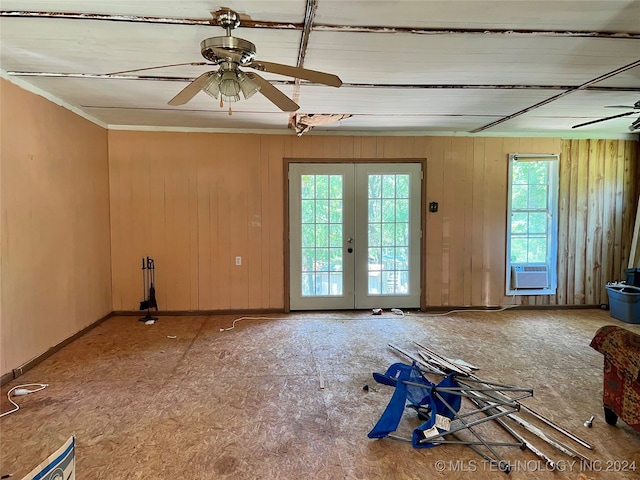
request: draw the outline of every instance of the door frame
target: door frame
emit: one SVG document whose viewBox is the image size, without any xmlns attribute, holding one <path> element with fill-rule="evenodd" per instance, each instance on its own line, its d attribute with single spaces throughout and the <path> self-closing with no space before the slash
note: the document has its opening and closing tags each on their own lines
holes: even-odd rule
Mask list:
<svg viewBox="0 0 640 480">
<path fill-rule="evenodd" d="M 420 260 L 420 311 L 426 310 L 426 293 L 425 264 L 426 218 L 426 202 L 427 158 L 340 158 L 309 158 L 283 157 L 283 197 L 284 201 L 283 234 L 284 288 L 284 312 L 290 312 L 290 257 L 289 188 L 289 164 L 294 163 L 324 163 L 333 164 L 388 163 L 417 163 L 421 164 L 422 177 L 421 182 L 420 248 L 419 256 Z"/>
</svg>

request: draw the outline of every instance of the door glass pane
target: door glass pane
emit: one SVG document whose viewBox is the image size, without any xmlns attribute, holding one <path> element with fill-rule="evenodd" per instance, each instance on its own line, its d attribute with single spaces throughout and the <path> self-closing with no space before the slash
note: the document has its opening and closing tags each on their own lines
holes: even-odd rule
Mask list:
<svg viewBox="0 0 640 480">
<path fill-rule="evenodd" d="M 409 174 L 369 174 L 368 180 L 368 295 L 406 295 L 410 292 L 409 283 L 409 193 Z"/>
<path fill-rule="evenodd" d="M 313 297 L 342 295 L 343 285 L 343 227 L 342 223 L 344 179 L 342 175 L 301 175 L 301 245 L 302 249 L 301 276 L 301 293 L 303 297 Z"/>
</svg>

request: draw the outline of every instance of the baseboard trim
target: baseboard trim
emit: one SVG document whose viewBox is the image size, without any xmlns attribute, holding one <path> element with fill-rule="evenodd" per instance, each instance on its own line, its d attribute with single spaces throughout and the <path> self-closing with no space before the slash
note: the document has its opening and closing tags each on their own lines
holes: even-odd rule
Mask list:
<svg viewBox="0 0 640 480">
<path fill-rule="evenodd" d="M 66 346 L 82 336 L 100 324 L 113 316 L 113 312 L 110 312 L 75 334 L 71 336 L 20 366 L 5 374 L 0 377 L 0 387 L 24 374 L 29 370 Z"/>
<path fill-rule="evenodd" d="M 601 305 L 590 305 L 586 304 L 574 305 L 519 305 L 513 308 L 520 310 L 569 310 L 592 309 L 602 309 Z"/>
<path fill-rule="evenodd" d="M 599 305 L 576 304 L 574 305 L 545 305 L 523 304 L 519 304 L 515 305 L 493 306 L 427 306 L 422 312 L 431 311 L 441 312 L 456 311 L 471 311 L 478 310 L 490 312 L 493 311 L 516 310 L 560 310 L 583 309 L 599 309 L 603 308 Z"/>
<path fill-rule="evenodd" d="M 2 386 L 14 379 L 14 376 L 13 371 L 12 371 L 5 374 L 0 377 L 0 385 L 2 385 Z"/>
<path fill-rule="evenodd" d="M 243 315 L 266 314 L 280 314 L 286 312 L 282 309 L 249 309 L 247 310 L 205 310 L 185 311 L 181 310 L 171 311 L 151 311 L 150 314 L 155 317 L 168 316 L 198 316 Z M 146 315 L 146 311 L 137 311 L 114 311 L 112 316 L 138 316 L 142 318 Z"/>
</svg>

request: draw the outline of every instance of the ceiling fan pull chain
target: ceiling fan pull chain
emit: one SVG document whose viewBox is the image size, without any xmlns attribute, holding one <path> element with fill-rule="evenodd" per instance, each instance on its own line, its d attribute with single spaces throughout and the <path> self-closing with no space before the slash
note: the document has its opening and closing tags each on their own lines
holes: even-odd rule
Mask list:
<svg viewBox="0 0 640 480">
<path fill-rule="evenodd" d="M 228 115 L 231 116 L 232 116 L 232 110 L 231 106 L 229 106 Z"/>
<path fill-rule="evenodd" d="M 224 107 L 222 95 L 221 93 L 220 98 L 220 108 L 223 108 Z"/>
</svg>

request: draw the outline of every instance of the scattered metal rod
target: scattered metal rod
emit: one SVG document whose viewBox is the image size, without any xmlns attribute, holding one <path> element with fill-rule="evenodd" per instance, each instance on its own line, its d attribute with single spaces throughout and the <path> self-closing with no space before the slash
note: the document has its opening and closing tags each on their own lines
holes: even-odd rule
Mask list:
<svg viewBox="0 0 640 480">
<path fill-rule="evenodd" d="M 510 468 L 509 464 L 503 461 L 499 462 L 478 448 L 477 447 L 482 444 L 479 442 L 467 442 L 454 433 L 450 435 L 457 440 L 451 441 L 444 440 L 437 443 L 442 444 L 461 444 L 466 445 L 485 460 L 507 474 L 510 473 Z M 412 439 L 391 434 L 387 435 L 387 437 L 392 439 L 410 443 L 412 443 Z M 496 446 L 504 446 L 499 444 L 500 442 L 496 442 Z"/>
<path fill-rule="evenodd" d="M 508 463 L 500 462 L 496 461 L 495 459 L 488 455 L 475 445 L 469 445 L 470 450 L 471 449 L 486 460 L 491 464 L 496 466 L 502 471 L 508 474 L 510 473 L 510 467 Z M 455 433 L 451 435 L 456 439 L 460 440 L 458 436 Z"/>
<path fill-rule="evenodd" d="M 436 444 L 445 443 L 453 443 L 466 445 L 469 444 L 475 444 L 486 445 L 486 443 L 493 446 L 511 446 L 522 447 L 524 442 L 520 441 L 516 443 L 512 442 L 486 442 L 478 441 L 478 442 L 461 439 L 457 441 L 447 441 L 443 438 L 448 435 L 454 435 L 455 433 L 468 429 L 467 425 L 464 425 L 439 434 L 433 435 L 420 440 L 420 443 L 432 443 Z M 390 433 L 387 437 L 408 442 L 412 442 L 412 439 L 391 434 Z M 482 419 L 469 424 L 472 426 L 488 421 L 486 419 Z M 489 419 L 494 419 L 507 414 L 505 412 L 504 414 L 496 415 Z"/>
<path fill-rule="evenodd" d="M 392 344 L 388 344 L 389 347 L 395 350 L 404 355 L 410 359 L 421 365 L 427 369 L 426 372 L 435 374 L 440 375 L 446 375 L 444 372 L 428 364 L 423 360 L 400 348 Z"/>
<path fill-rule="evenodd" d="M 422 351 L 417 352 L 426 362 L 431 363 L 439 364 L 445 367 L 454 372 L 464 375 L 468 375 L 468 372 L 458 368 L 453 364 L 446 364 L 440 361 L 428 353 Z"/>
<path fill-rule="evenodd" d="M 588 449 L 592 450 L 593 448 L 589 443 L 550 420 L 531 408 L 521 403 L 522 410 L 530 414 L 550 427 Z M 473 372 L 468 374 L 468 380 L 471 380 L 482 383 L 489 384 L 475 375 Z M 496 392 L 497 395 L 508 397 L 500 392 Z M 436 356 L 444 359 L 445 358 L 434 352 Z M 439 364 L 444 368 L 448 368 L 443 363 Z M 425 348 L 424 346 L 416 343 L 421 348 Z M 499 385 L 495 383 L 491 383 L 491 385 Z M 433 352 L 430 348 L 426 350 Z M 445 363 L 450 363 L 445 360 Z"/>
<path fill-rule="evenodd" d="M 468 430 L 474 437 L 476 437 L 491 454 L 502 463 L 504 462 L 502 458 L 489 442 L 485 441 L 480 434 L 475 431 L 472 427 L 478 424 L 485 422 L 495 417 L 491 416 L 476 421 L 467 423 L 457 415 L 457 410 L 453 408 L 436 389 L 433 393 L 442 403 L 453 414 L 453 418 L 462 423 L 464 429 Z M 522 444 L 513 445 L 520 447 Z M 508 410 L 504 410 L 502 413 L 508 412 Z"/>
<path fill-rule="evenodd" d="M 421 358 L 426 362 L 436 368 L 440 365 L 440 366 L 443 365 L 437 362 L 429 355 L 422 351 L 417 352 Z M 463 375 L 467 375 L 466 373 L 458 372 L 454 370 L 456 373 L 460 373 Z M 449 370 L 453 370 L 450 367 Z"/>
<path fill-rule="evenodd" d="M 467 375 L 473 374 L 472 373 L 471 369 L 457 365 L 445 358 L 440 355 L 436 352 L 425 346 L 417 342 L 414 342 L 418 347 L 424 350 L 431 356 L 438 360 L 441 365 L 446 367 L 453 371 Z"/>
<path fill-rule="evenodd" d="M 547 425 L 583 446 L 588 449 L 592 450 L 593 448 L 590 444 L 578 436 L 573 434 L 545 417 L 531 408 L 521 403 L 522 410 L 527 412 Z"/>
<path fill-rule="evenodd" d="M 493 382 L 480 380 L 479 378 L 471 379 L 465 376 L 465 380 L 471 380 L 489 387 L 491 387 L 486 390 L 495 393 L 501 393 L 496 391 L 498 388 L 503 391 L 519 392 L 523 392 L 522 395 L 513 399 L 506 395 L 502 394 L 503 399 L 507 399 L 509 401 L 516 401 L 533 396 L 533 389 L 518 387 Z M 438 375 L 445 375 L 447 374 L 434 366 L 429 364 L 425 365 L 425 363 L 408 352 L 392 344 L 388 344 L 388 346 L 420 364 L 427 367 L 427 369 L 418 369 L 424 373 L 434 373 Z M 410 385 L 426 388 L 424 384 L 404 382 Z M 467 388 L 472 388 L 475 390 L 479 390 L 475 387 L 467 386 Z M 493 402 L 499 400 L 494 397 L 492 397 Z M 455 379 L 460 383 L 460 376 Z M 518 406 L 523 406 L 519 402 Z"/>
<path fill-rule="evenodd" d="M 461 444 L 471 446 L 471 445 L 484 446 L 485 444 L 479 441 L 470 441 L 462 439 L 454 441 L 450 440 L 439 440 L 433 443 L 444 444 Z M 520 446 L 520 443 L 506 442 L 489 442 L 489 445 L 498 447 L 509 446 Z"/>
<path fill-rule="evenodd" d="M 437 370 L 438 372 L 442 371 L 437 367 L 439 366 L 427 356 L 422 354 L 422 352 L 418 352 L 423 361 L 424 362 L 432 368 Z M 441 375 L 446 375 L 446 373 L 442 372 Z"/>
<path fill-rule="evenodd" d="M 518 402 L 521 408 L 521 410 L 530 414 L 547 425 L 571 439 L 577 443 L 591 450 L 594 448 L 591 445 L 579 437 L 569 432 L 565 429 L 548 419 L 529 407 L 522 403 Z M 510 398 L 500 392 L 496 391 L 495 394 L 501 397 L 503 396 L 507 398 Z M 482 380 L 478 379 L 474 374 L 475 380 L 482 383 Z"/>
<path fill-rule="evenodd" d="M 584 461 L 589 465 L 591 464 L 591 460 L 587 457 L 551 437 L 547 436 L 543 431 L 518 416 L 513 414 L 510 414 L 506 416 L 514 421 L 526 430 L 543 440 L 550 445 L 569 456 L 574 458 L 577 457 Z M 501 406 L 495 407 L 498 411 L 503 410 Z"/>
<path fill-rule="evenodd" d="M 568 446 L 549 436 L 541 430 L 515 414 L 510 414 L 506 416 L 514 421 L 526 430 L 538 437 L 561 452 L 573 458 L 578 458 L 586 462 L 585 465 L 591 465 L 592 461 L 584 455 Z M 499 410 L 503 407 L 495 407 Z"/>
<path fill-rule="evenodd" d="M 474 432 L 471 427 L 473 427 L 494 419 L 509 415 L 508 411 L 491 414 L 491 415 L 487 417 L 475 420 L 471 422 L 467 423 L 461 420 L 459 416 L 454 417 L 454 420 L 458 420 L 462 425 L 441 433 L 435 434 L 428 436 L 425 433 L 425 438 L 419 440 L 420 444 L 429 443 L 442 443 L 441 439 L 448 435 L 453 434 L 465 430 L 469 430 L 477 437 L 479 442 L 486 446 L 489 445 L 493 445 L 497 442 L 487 442 L 480 438 L 479 435 Z M 522 442 L 516 443 L 508 443 L 508 446 L 513 446 L 522 447 Z M 497 446 L 506 446 L 504 445 L 494 445 Z"/>
<path fill-rule="evenodd" d="M 519 401 L 525 398 L 532 397 L 533 393 L 527 390 L 522 394 L 513 398 L 506 395 L 495 396 L 490 394 L 493 393 L 501 393 L 493 389 L 478 389 L 465 383 L 459 379 L 457 379 L 458 383 L 469 389 L 476 391 L 485 391 L 490 393 L 487 393 L 487 397 L 493 402 L 499 402 L 498 405 L 503 403 L 507 404 L 511 404 L 507 402 L 514 402 L 517 406 L 519 411 L 523 405 Z"/>
<path fill-rule="evenodd" d="M 529 392 L 531 397 L 533 394 L 533 389 L 529 388 L 517 387 L 512 386 L 514 385 L 508 385 L 491 381 L 481 379 L 474 375 L 471 377 L 466 377 L 462 380 L 465 382 L 473 382 L 494 387 L 496 387 L 495 390 L 506 391 L 518 391 Z M 460 380 L 460 376 L 456 378 Z M 475 389 L 477 387 L 470 387 Z"/>
<path fill-rule="evenodd" d="M 505 416 L 507 416 L 512 412 L 506 410 L 500 412 L 494 413 L 486 417 L 472 421 L 468 423 L 464 422 L 459 416 L 455 416 L 453 420 L 457 420 L 463 425 L 451 429 L 447 431 L 429 436 L 424 435 L 426 438 L 420 439 L 419 443 L 440 443 L 439 438 L 444 438 L 444 436 L 464 430 L 469 430 L 482 442 L 483 440 L 470 428 L 491 420 Z M 516 444 L 511 444 L 511 446 L 516 446 L 521 447 L 521 442 Z"/>
<path fill-rule="evenodd" d="M 521 398 L 524 398 L 531 395 L 516 398 L 507 400 L 510 397 L 506 397 L 505 400 L 497 399 L 494 397 L 489 396 L 489 399 L 494 402 L 498 402 L 497 405 L 511 406 L 512 407 L 519 411 L 522 405 L 517 400 Z M 451 393 L 463 397 L 471 397 L 467 391 L 469 386 L 457 388 L 453 387 L 437 387 L 437 392 Z M 423 389 L 436 391 L 435 388 L 417 382 L 403 381 L 402 383 L 412 386 L 423 388 Z M 479 389 L 476 391 L 491 391 L 493 390 Z"/>
<path fill-rule="evenodd" d="M 459 417 L 465 418 L 465 417 L 474 415 L 478 413 L 484 413 L 491 409 L 495 408 L 496 404 L 488 404 L 485 406 L 479 407 L 475 410 L 459 415 Z M 517 411 L 517 404 L 504 404 L 514 408 L 514 411 Z M 473 399 L 474 398 L 471 394 L 467 394 L 463 395 L 467 398 Z"/>
<path fill-rule="evenodd" d="M 432 391 L 433 393 L 440 392 L 449 393 L 463 397 L 472 398 L 471 394 L 467 391 L 469 387 L 464 388 L 446 387 L 435 387 L 430 385 L 426 385 L 422 383 L 404 380 L 400 383 L 410 386 L 412 386 Z M 488 408 L 493 408 L 496 406 L 507 406 L 512 407 L 517 412 L 520 408 L 520 404 L 516 401 L 510 401 L 504 400 L 504 401 L 497 399 L 498 403 L 494 403 Z M 497 400 L 493 397 L 489 397 L 494 402 Z M 471 414 L 478 413 L 475 410 L 469 413 Z M 482 398 L 479 394 L 476 398 Z M 477 391 L 487 391 L 485 389 Z M 485 398 L 484 400 L 488 402 Z"/>
<path fill-rule="evenodd" d="M 556 470 L 556 462 L 540 450 L 534 445 L 514 430 L 501 418 L 496 418 L 495 420 L 500 426 L 517 440 L 521 442 L 529 450 L 540 459 L 544 460 L 548 468 L 552 470 Z M 481 407 L 485 403 L 478 398 L 471 398 L 471 400 L 477 407 Z"/>
<path fill-rule="evenodd" d="M 551 458 L 540 450 L 533 444 L 515 431 L 500 417 L 511 415 L 507 412 L 503 412 L 503 415 L 492 418 L 515 439 L 519 443 L 515 446 L 520 446 L 528 449 L 539 458 L 545 461 L 546 465 L 552 470 L 556 469 L 557 463 Z M 436 440 L 431 443 L 451 443 L 466 444 L 474 451 L 492 464 L 500 465 L 500 463 L 475 446 L 482 442 L 466 442 L 456 435 L 457 431 L 465 429 L 465 427 L 458 428 L 437 436 L 433 436 L 429 439 L 420 440 L 423 442 L 430 440 Z M 482 399 L 481 396 L 476 394 L 474 399 L 472 395 L 471 401 L 482 411 L 488 408 L 495 408 L 497 405 L 489 405 L 487 401 Z M 412 439 L 391 434 L 387 437 L 394 439 L 412 443 Z M 453 442 L 449 441 L 437 440 L 438 438 L 450 434 L 458 441 Z M 475 425 L 472 422 L 471 426 Z"/>
</svg>

